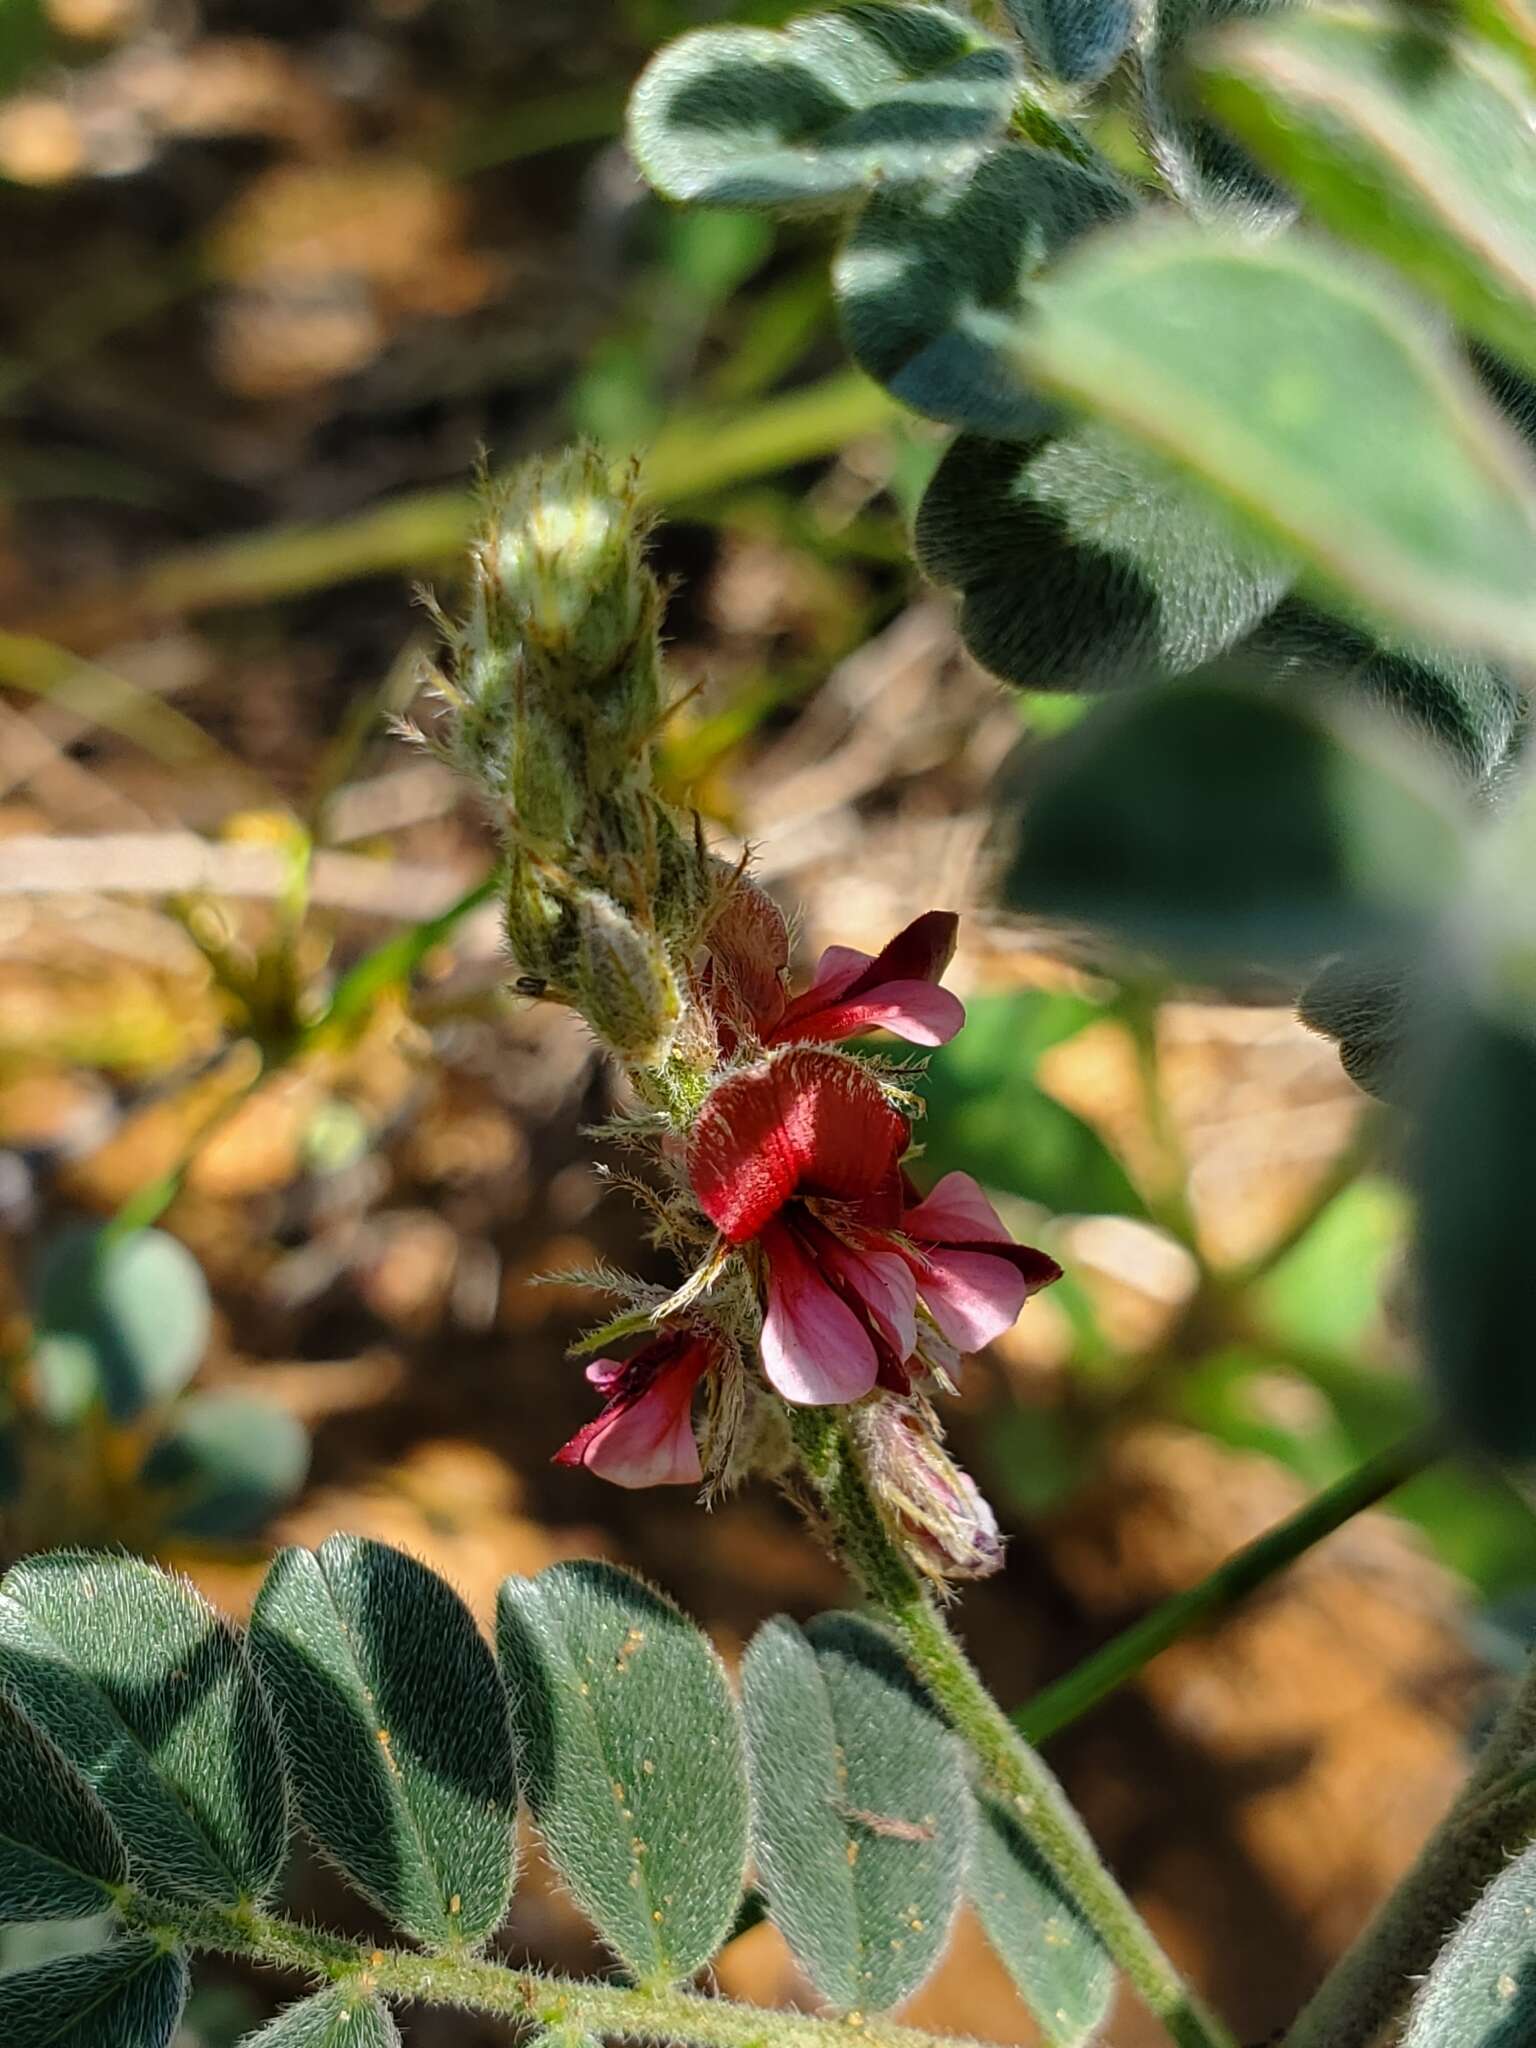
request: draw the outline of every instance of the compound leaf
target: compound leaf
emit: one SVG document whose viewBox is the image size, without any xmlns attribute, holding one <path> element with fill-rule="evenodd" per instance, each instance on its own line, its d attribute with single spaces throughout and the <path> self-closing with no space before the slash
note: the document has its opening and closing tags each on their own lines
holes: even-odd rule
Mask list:
<svg viewBox="0 0 1536 2048">
<path fill-rule="evenodd" d="M 180 1534 L 199 1539 L 226 1539 L 254 1534 L 302 1488 L 311 1457 L 309 1434 L 298 1420 L 275 1404 L 236 1392 L 221 1390 L 194 1395 L 177 1404 L 166 1426 L 150 1450 L 141 1472 L 145 1484 L 166 1494 L 167 1524 Z"/>
<path fill-rule="evenodd" d="M 179 1951 L 167 1951 L 150 1938 L 131 1938 L 89 1953 L 65 1957 L 0 1977 L 0 2038 L 8 2048 L 168 2048 L 175 2035 L 189 1990 L 188 1967 Z"/>
<path fill-rule="evenodd" d="M 156 1229 L 139 1230 L 120 1237 L 105 1229 L 81 1225 L 64 1230 L 44 1251 L 36 1279 L 35 1320 L 42 1377 L 49 1380 L 51 1349 L 60 1349 L 60 1372 L 73 1382 L 88 1360 L 93 1387 L 115 1420 L 126 1421 L 179 1392 L 195 1371 L 207 1347 L 211 1316 L 207 1282 L 196 1259 L 175 1237 Z"/>
<path fill-rule="evenodd" d="M 922 503 L 916 530 L 917 559 L 928 577 L 961 592 L 961 632 L 977 661 L 1006 681 L 1035 690 L 1100 691 L 1183 675 L 1235 645 L 1264 617 L 1290 583 L 1290 570 L 1271 548 L 1251 542 L 1225 513 L 1161 462 L 1114 432 L 1088 425 L 1021 445 L 962 436 L 944 457 Z"/>
<path fill-rule="evenodd" d="M 1163 224 L 1099 236 L 1041 283 L 1016 342 L 1024 363 L 1050 393 L 1082 405 L 1172 461 L 1301 558 L 1322 583 L 1414 635 L 1527 661 L 1536 653 L 1536 474 L 1516 437 L 1416 321 L 1345 259 L 1294 236 L 1253 241 Z"/>
<path fill-rule="evenodd" d="M 108 1814 L 82 1776 L 6 1694 L 0 1692 L 0 1922 L 87 1918 L 111 1907 L 113 1888 L 127 1882 L 127 1854 Z"/>
<path fill-rule="evenodd" d="M 978 1825 L 969 1892 L 987 1934 L 1052 2048 L 1081 2048 L 1101 2027 L 1114 1996 L 1115 1972 L 1111 1960 L 1074 1904 L 1064 1895 L 1018 1825 L 1000 1804 L 984 1796 L 978 1798 Z"/>
<path fill-rule="evenodd" d="M 400 2048 L 401 2037 L 391 2012 L 376 1997 L 359 1993 L 355 1986 L 342 1986 L 318 1993 L 287 2009 L 241 2044 L 241 2048 Z"/>
<path fill-rule="evenodd" d="M 1420 760 L 1363 748 L 1354 738 L 1334 731 L 1314 706 L 1201 677 L 1104 706 L 1056 744 L 1022 824 L 1005 888 L 1006 900 L 1037 915 L 1093 924 L 1197 966 L 1239 960 L 1291 966 L 1352 946 L 1412 945 L 1453 888 L 1464 863 L 1457 823 L 1427 783 Z"/>
<path fill-rule="evenodd" d="M 1403 2048 L 1516 2048 L 1536 2035 L 1536 1849 L 1528 1848 L 1502 1871 L 1447 1942 L 1416 1999 L 1403 2040 Z"/>
<path fill-rule="evenodd" d="M 1445 23 L 1361 4 L 1302 8 L 1244 24 L 1213 40 L 1199 64 L 1206 102 L 1256 154 L 1303 197 L 1313 214 L 1336 232 L 1377 251 L 1442 300 L 1461 324 L 1523 364 L 1536 367 L 1536 102 L 1515 64 L 1483 42 L 1449 32 Z"/>
<path fill-rule="evenodd" d="M 743 1660 L 743 1698 L 752 1779 L 754 1850 L 770 1914 L 819 1992 L 839 2011 L 881 2011 L 910 1995 L 934 1968 L 947 1943 L 970 1852 L 970 1801 L 956 1744 L 885 1635 L 853 1616 L 828 1614 L 802 1631 L 785 1617 L 761 1628 Z"/>
<path fill-rule="evenodd" d="M 1084 85 L 1099 82 L 1112 69 L 1130 42 L 1135 16 L 1132 0 L 1004 0 L 1006 11 L 1023 41 L 1044 69 L 1067 84 Z"/>
<path fill-rule="evenodd" d="M 915 411 L 999 439 L 1032 439 L 1051 423 L 1055 412 L 1023 383 L 1008 344 L 1011 321 L 1024 313 L 1031 281 L 1076 236 L 1131 212 L 1129 196 L 1113 178 L 1043 149 L 1016 143 L 988 156 L 963 183 L 898 187 L 876 193 L 864 208 L 834 264 L 834 282 L 848 346 L 859 365 Z"/>
<path fill-rule="evenodd" d="M 793 210 L 840 204 L 875 185 L 939 179 L 967 170 L 1000 132 L 1008 117 L 1019 80 L 1010 52 L 941 6 L 862 0 L 836 12 L 798 18 L 781 31 L 749 28 L 709 29 L 685 35 L 662 50 L 641 76 L 630 103 L 630 142 L 643 173 L 666 196 L 684 201 Z"/>
<path fill-rule="evenodd" d="M 518 1785 L 507 1706 L 490 1651 L 466 1606 L 447 1583 L 418 1561 L 386 1544 L 336 1534 L 316 1552 L 293 1547 L 276 1556 L 254 1606 L 251 1625 L 252 1652 L 276 1711 L 300 1816 L 319 1846 L 394 1923 L 428 1945 L 454 1948 L 490 1936 L 505 1915 L 514 1882 Z"/>
<path fill-rule="evenodd" d="M 706 1964 L 727 1937 L 740 1899 L 747 1848 L 747 1788 L 739 1719 L 719 1659 L 702 1632 L 661 1596 L 630 1574 L 603 1563 L 557 1563 L 532 1579 L 508 1579 L 500 1595 L 498 1642 L 523 1751 L 530 1807 L 560 1874 L 607 1942 L 642 1981 L 681 1980 Z"/>
<path fill-rule="evenodd" d="M 186 1582 L 132 1557 L 61 1552 L 24 1559 L 0 1583 L 0 1684 L 85 1778 L 116 1823 L 137 1880 L 171 1897 L 233 1904 L 270 1895 L 287 1850 L 287 1810 L 275 1729 L 238 1634 Z"/>
</svg>

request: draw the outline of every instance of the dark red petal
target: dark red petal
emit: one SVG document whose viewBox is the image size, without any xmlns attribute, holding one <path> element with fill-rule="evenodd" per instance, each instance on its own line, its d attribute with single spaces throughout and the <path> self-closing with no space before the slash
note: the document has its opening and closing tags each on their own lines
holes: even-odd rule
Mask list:
<svg viewBox="0 0 1536 2048">
<path fill-rule="evenodd" d="M 830 1040 L 835 1032 L 821 1021 L 837 1007 L 837 1036 L 852 1036 L 863 1030 L 881 1027 L 902 1031 L 899 1021 L 887 1026 L 882 1018 L 848 1015 L 859 998 L 888 988 L 891 984 L 937 983 L 952 958 L 958 930 L 958 916 L 947 912 L 926 912 L 888 943 L 881 953 L 848 971 L 859 956 L 835 947 L 824 955 L 814 984 L 788 1004 L 772 1032 L 776 1041 L 784 1044 L 802 1036 Z M 944 1037 L 923 1038 L 916 1042 L 943 1043 L 959 1029 L 965 1014 L 953 997 L 956 1015 Z"/>
<path fill-rule="evenodd" d="M 706 944 L 719 976 L 761 1030 L 771 1029 L 783 1013 L 786 1001 L 784 980 L 789 958 L 789 935 L 783 914 L 770 896 L 743 878 L 735 885 L 709 928 Z M 730 1004 L 717 1001 L 717 1007 L 728 1008 Z"/>
<path fill-rule="evenodd" d="M 860 1203 L 888 1190 L 907 1139 L 907 1124 L 889 1107 L 876 1081 L 854 1062 L 830 1053 L 793 1047 L 722 1082 L 705 1101 L 688 1142 L 688 1174 L 702 1210 L 733 1244 L 754 1238 L 765 1223 L 796 1194 Z"/>
<path fill-rule="evenodd" d="M 893 938 L 856 981 L 842 991 L 845 1000 L 890 982 L 921 981 L 938 983 L 953 957 L 960 923 L 956 913 L 933 911 L 921 915 Z"/>
</svg>

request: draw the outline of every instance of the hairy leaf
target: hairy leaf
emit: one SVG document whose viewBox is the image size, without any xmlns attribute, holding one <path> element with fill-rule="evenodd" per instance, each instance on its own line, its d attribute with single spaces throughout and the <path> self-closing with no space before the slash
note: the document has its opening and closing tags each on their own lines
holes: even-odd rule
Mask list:
<svg viewBox="0 0 1536 2048">
<path fill-rule="evenodd" d="M 1128 47 L 1135 19 L 1133 0 L 1004 0 L 1007 13 L 1025 44 L 1043 68 L 1069 85 L 1093 84 L 1105 77 Z"/>
<path fill-rule="evenodd" d="M 1336 232 L 1378 251 L 1444 302 L 1460 323 L 1528 366 L 1536 366 L 1536 100 L 1513 62 L 1431 14 L 1350 4 L 1312 7 L 1244 25 L 1211 42 L 1200 66 L 1206 102 Z"/>
<path fill-rule="evenodd" d="M 1101 2027 L 1114 1997 L 1115 1972 L 1112 1962 L 1072 1901 L 1065 1896 L 1019 1826 L 998 1802 L 984 1796 L 978 1800 L 979 1816 L 970 1892 L 984 1928 L 1052 2048 L 1081 2048 Z"/>
<path fill-rule="evenodd" d="M 886 1636 L 853 1616 L 823 1615 L 804 1632 L 784 1617 L 769 1623 L 754 1638 L 743 1664 L 743 1698 L 752 1778 L 754 1849 L 770 1913 L 817 1989 L 836 2009 L 850 2011 L 884 2010 L 911 1994 L 933 1969 L 947 1944 L 970 1852 L 970 1803 L 957 1746 Z"/>
<path fill-rule="evenodd" d="M 51 1348 L 60 1346 L 62 1371 L 79 1379 L 79 1368 L 88 1359 L 94 1386 L 115 1420 L 130 1421 L 146 1408 L 177 1394 L 197 1369 L 209 1341 L 210 1309 L 207 1284 L 198 1262 L 175 1237 L 151 1228 L 120 1237 L 98 1228 L 78 1225 L 63 1232 L 46 1247 L 37 1273 L 35 1316 L 42 1376 L 49 1379 Z"/>
<path fill-rule="evenodd" d="M 579 1562 L 552 1566 L 533 1579 L 509 1578 L 500 1595 L 498 1642 L 523 1750 L 529 1802 L 559 1872 L 606 1941 L 641 1981 L 686 1979 L 711 1959 L 730 1930 L 740 1896 L 747 1849 L 747 1791 L 739 1720 L 719 1659 L 703 1634 L 672 1605 L 634 1576 L 603 1563 Z"/>
<path fill-rule="evenodd" d="M 1294 214 L 1294 206 L 1246 150 L 1212 119 L 1201 101 L 1198 81 L 1190 76 L 1189 55 L 1203 49 L 1211 31 L 1226 23 L 1282 12 L 1296 0 L 1152 0 L 1140 51 L 1142 78 L 1142 118 L 1148 151 L 1176 194 L 1198 216 L 1224 218 L 1240 223 L 1277 224 Z"/>
<path fill-rule="evenodd" d="M 110 1908 L 113 1888 L 127 1881 L 128 1865 L 124 1846 L 108 1815 L 91 1788 L 57 1748 L 4 1693 L 0 1691 L 0 1922 L 85 1918 Z"/>
<path fill-rule="evenodd" d="M 1287 587 L 1291 572 L 1273 550 L 1238 533 L 1230 517 L 1157 460 L 1113 432 L 1090 425 L 1023 445 L 962 437 L 944 457 L 923 501 L 915 531 L 918 560 L 928 577 L 961 592 L 961 631 L 977 661 L 1004 680 L 1033 689 L 1096 691 L 1183 675 L 1237 644 L 1263 617 Z"/>
<path fill-rule="evenodd" d="M 1500 1873 L 1446 1944 L 1417 1997 L 1403 2039 L 1403 2048 L 1520 2048 L 1536 2036 L 1536 1848 L 1528 1848 Z"/>
<path fill-rule="evenodd" d="M 1095 924 L 1195 965 L 1253 959 L 1282 967 L 1351 945 L 1412 943 L 1455 886 L 1463 861 L 1457 824 L 1423 776 L 1423 762 L 1372 749 L 1334 732 L 1313 707 L 1203 677 L 1106 706 L 1055 745 L 1024 819 L 1005 890 L 1008 902 L 1037 914 Z"/>
<path fill-rule="evenodd" d="M 705 29 L 684 36 L 661 51 L 638 81 L 630 106 L 630 142 L 636 161 L 657 189 L 676 200 L 792 210 L 840 204 L 875 185 L 941 179 L 969 168 L 1006 123 L 1018 82 L 1011 54 L 944 7 L 860 0 L 840 11 L 798 18 L 782 31 L 742 28 Z"/>
<path fill-rule="evenodd" d="M 177 1405 L 166 1427 L 150 1449 L 143 1468 L 144 1483 L 167 1494 L 168 1523 L 176 1532 L 201 1539 L 223 1539 L 254 1534 L 301 1489 L 309 1466 L 311 1440 L 301 1422 L 275 1404 L 236 1392 L 223 1390 L 195 1395 Z"/>
<path fill-rule="evenodd" d="M 399 2048 L 401 2037 L 391 2013 L 376 1997 L 359 1993 L 355 1986 L 342 1986 L 316 1994 L 286 2009 L 257 2033 L 248 2037 L 241 2048 Z"/>
<path fill-rule="evenodd" d="M 932 1058 L 924 1085 L 927 1112 L 920 1127 L 925 1183 L 957 1168 L 967 1170 L 989 1186 L 1039 1203 L 1054 1213 L 1145 1215 L 1144 1203 L 1123 1168 L 1094 1129 L 1035 1084 L 1032 1070 L 1044 1051 L 1102 1015 L 1099 1006 L 1071 996 L 1033 990 L 968 1000 L 966 1029 Z"/>
<path fill-rule="evenodd" d="M 1536 654 L 1536 475 L 1518 442 L 1477 393 L 1469 376 L 1431 343 L 1418 324 L 1344 259 L 1296 238 L 1240 241 L 1179 226 L 1098 236 L 1092 250 L 1074 253 L 1038 292 L 1017 344 L 1026 363 L 1048 389 L 1085 406 L 1182 467 L 1306 561 L 1323 582 L 1415 635 L 1518 659 Z"/>
<path fill-rule="evenodd" d="M 300 1816 L 320 1847 L 397 1925 L 428 1945 L 443 1947 L 480 1942 L 504 1917 L 513 1887 L 518 1786 L 507 1705 L 489 1648 L 457 1593 L 424 1565 L 388 1545 L 336 1534 L 316 1552 L 295 1548 L 278 1553 L 258 1596 L 251 1620 L 252 1652 L 277 1714 Z"/>
<path fill-rule="evenodd" d="M 275 1729 L 238 1635 L 186 1582 L 129 1557 L 62 1552 L 26 1558 L 0 1581 L 0 1685 L 82 1774 L 115 1821 L 137 1881 L 172 1898 L 233 1904 L 270 1895 L 282 1867 L 287 1839 L 286 1803 Z"/>
<path fill-rule="evenodd" d="M 132 1938 L 87 1954 L 66 1957 L 0 1977 L 0 2038 L 8 2048 L 168 2048 L 176 2033 L 189 1988 L 187 1966 L 179 1951 L 165 1951 L 152 1939 Z"/>
<path fill-rule="evenodd" d="M 1032 439 L 1050 425 L 1055 412 L 1021 381 L 1008 344 L 1011 321 L 1025 312 L 1029 285 L 1045 264 L 1080 234 L 1130 213 L 1131 199 L 1112 178 L 1040 148 L 1015 143 L 986 158 L 965 182 L 897 187 L 872 196 L 835 261 L 834 282 L 849 348 L 860 366 L 918 412 L 1000 439 Z"/>
<path fill-rule="evenodd" d="M 1386 1102 L 1401 1102 L 1408 1084 L 1416 1014 L 1412 973 L 1395 950 L 1380 956 L 1369 951 L 1336 956 L 1325 962 L 1302 990 L 1297 1003 L 1302 1023 L 1337 1042 L 1340 1062 L 1346 1074 L 1364 1091 Z"/>
</svg>

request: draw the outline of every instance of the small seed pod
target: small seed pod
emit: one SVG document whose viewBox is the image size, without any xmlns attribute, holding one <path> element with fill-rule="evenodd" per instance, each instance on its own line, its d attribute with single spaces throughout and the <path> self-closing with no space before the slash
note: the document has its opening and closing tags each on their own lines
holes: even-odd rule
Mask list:
<svg viewBox="0 0 1536 2048">
<path fill-rule="evenodd" d="M 924 1399 L 880 1393 L 851 1411 L 874 1496 L 887 1523 L 914 1565 L 936 1581 L 967 1580 L 989 1576 L 1001 1568 L 1005 1551 L 993 1512 L 972 1479 L 947 1453 L 934 1411 Z"/>
</svg>

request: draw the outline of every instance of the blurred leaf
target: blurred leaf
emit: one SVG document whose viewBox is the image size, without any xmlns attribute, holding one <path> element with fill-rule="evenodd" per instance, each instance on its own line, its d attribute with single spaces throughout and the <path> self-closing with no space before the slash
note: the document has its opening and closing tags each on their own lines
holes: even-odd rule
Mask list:
<svg viewBox="0 0 1536 2048">
<path fill-rule="evenodd" d="M 1271 551 L 1238 535 L 1229 517 L 1157 459 L 1102 427 L 1089 426 L 1022 444 L 961 437 L 946 454 L 922 503 L 914 538 L 919 565 L 930 578 L 961 592 L 961 630 L 974 657 L 993 673 L 1024 688 L 1095 691 L 1179 677 L 1232 647 L 1256 626 L 1289 584 L 1290 572 Z"/>
<path fill-rule="evenodd" d="M 636 85 L 630 108 L 630 146 L 643 173 L 669 198 L 710 204 L 795 209 L 839 204 L 875 184 L 941 178 L 967 169 L 1002 129 L 1018 85 L 1010 53 L 940 6 L 862 1 L 837 13 L 801 17 L 781 32 L 743 28 L 701 30 L 662 49 Z"/>
<path fill-rule="evenodd" d="M 1380 252 L 1445 303 L 1459 323 L 1528 365 L 1536 366 L 1536 104 L 1513 63 L 1436 16 L 1353 5 L 1308 7 L 1249 22 L 1212 41 L 1198 64 L 1207 104 L 1276 172 L 1299 192 L 1314 215 L 1337 233 Z"/>
<path fill-rule="evenodd" d="M 719 1659 L 703 1634 L 668 1601 L 631 1575 L 606 1564 L 582 1562 L 551 1566 L 534 1579 L 509 1578 L 499 1595 L 498 1644 L 524 1758 L 530 1807 L 560 1875 L 604 1939 L 641 1981 L 686 1979 L 712 1959 L 731 1927 L 741 1894 L 747 1847 L 747 1789 L 739 1720 Z"/>
<path fill-rule="evenodd" d="M 29 76 L 50 55 L 50 38 L 47 14 L 41 0 L 0 0 L 0 95 L 9 95 L 25 84 Z"/>
<path fill-rule="evenodd" d="M 198 1262 L 175 1237 L 153 1228 L 118 1237 L 109 1230 L 81 1225 L 66 1229 L 45 1248 L 36 1277 L 36 1327 L 43 1347 L 41 1368 L 46 1385 L 51 1370 L 63 1375 L 55 1398 L 67 1401 L 84 1356 L 79 1347 L 88 1346 L 101 1394 L 114 1421 L 132 1421 L 141 1411 L 178 1393 L 198 1367 L 208 1343 L 211 1315 L 207 1284 Z M 56 1351 L 50 1368 L 48 1347 L 59 1338 L 70 1340 L 68 1348 Z"/>
<path fill-rule="evenodd" d="M 154 1443 L 142 1469 L 144 1484 L 170 1494 L 168 1527 L 197 1539 L 224 1539 L 252 1535 L 301 1490 L 310 1462 L 310 1438 L 302 1423 L 272 1402 L 228 1391 L 198 1394 L 176 1405 L 169 1424 Z"/>
<path fill-rule="evenodd" d="M 1034 1201 L 1055 1213 L 1146 1215 L 1145 1205 L 1119 1161 L 1091 1126 L 1039 1088 L 1032 1075 L 1043 1053 L 1104 1015 L 1101 1007 L 1082 998 L 1033 990 L 968 1000 L 966 1029 L 932 1058 L 924 1086 L 927 1114 L 919 1128 L 924 1182 L 961 1167 L 993 1188 Z"/>
<path fill-rule="evenodd" d="M 1129 44 L 1135 18 L 1132 0 L 1004 0 L 1005 11 L 1034 57 L 1048 73 L 1069 84 L 1080 85 L 1096 83 L 1108 74 Z"/>
<path fill-rule="evenodd" d="M 1298 995 L 1299 1019 L 1311 1029 L 1335 1040 L 1344 1072 L 1364 1091 L 1387 1103 L 1401 1100 L 1409 1069 L 1415 1012 L 1411 971 L 1396 953 L 1389 951 L 1379 957 L 1368 952 L 1337 956 L 1325 962 Z"/>
<path fill-rule="evenodd" d="M 268 1897 L 282 1868 L 287 1838 L 286 1802 L 275 1731 L 237 1633 L 186 1582 L 128 1556 L 59 1552 L 22 1560 L 0 1581 L 0 1684 L 89 1782 L 124 1838 L 136 1876 L 170 1898 L 232 1905 Z"/>
<path fill-rule="evenodd" d="M 1195 965 L 1246 960 L 1294 964 L 1340 946 L 1412 940 L 1453 889 L 1464 861 L 1456 824 L 1425 792 L 1417 761 L 1403 762 L 1390 750 L 1369 753 L 1332 730 L 1313 708 L 1203 678 L 1105 705 L 1053 746 L 1025 815 L 1005 885 L 1005 901 L 1032 914 L 1096 925 Z"/>
<path fill-rule="evenodd" d="M 446 1582 L 407 1554 L 365 1538 L 334 1535 L 316 1552 L 292 1547 L 277 1554 L 257 1598 L 251 1621 L 251 1651 L 276 1711 L 300 1816 L 323 1851 L 395 1924 L 432 1948 L 478 1944 L 501 1924 L 511 1896 L 515 1870 L 518 1787 L 509 1717 L 493 1659 L 468 1609 Z"/>
<path fill-rule="evenodd" d="M 803 1632 L 783 1617 L 760 1628 L 745 1657 L 741 1681 L 752 1776 L 754 1852 L 771 1916 L 823 1998 L 840 2011 L 882 2011 L 910 1995 L 928 1977 L 948 1942 L 971 1847 L 969 1801 L 957 1744 L 885 1635 L 851 1615 L 824 1615 Z"/>
<path fill-rule="evenodd" d="M 1115 1967 L 1074 1904 L 1063 1893 L 1016 1822 L 999 1803 L 985 1796 L 977 1798 L 978 1824 L 970 1893 L 986 1932 L 1052 2048 L 1082 2048 L 1106 2019 L 1115 1991 Z"/>
<path fill-rule="evenodd" d="M 285 2010 L 257 2033 L 249 2036 L 241 2048 L 399 2048 L 401 2037 L 391 2013 L 378 1999 L 359 1992 L 354 1985 L 320 1992 Z"/>
<path fill-rule="evenodd" d="M 80 1919 L 111 1909 L 113 1887 L 126 1883 L 129 1868 L 122 1841 L 92 1789 L 51 1741 L 34 1726 L 6 1694 L 0 1692 L 0 1922 Z"/>
<path fill-rule="evenodd" d="M 1069 1500 L 1091 1470 L 1097 1447 L 1093 1430 L 1074 1416 L 1049 1407 L 1003 1407 L 990 1414 L 977 1453 L 984 1472 L 986 1494 L 998 1505 L 1028 1519 L 1037 1519 Z M 1085 1362 L 1074 1348 L 1073 1370 L 1081 1371 Z"/>
<path fill-rule="evenodd" d="M 1406 1201 L 1396 1184 L 1375 1176 L 1358 1179 L 1331 1201 L 1303 1238 L 1264 1277 L 1254 1290 L 1253 1310 L 1282 1341 L 1349 1354 L 1357 1354 L 1372 1324 L 1380 1318 L 1384 1277 L 1390 1261 L 1404 1243 L 1408 1220 Z"/>
<path fill-rule="evenodd" d="M 1023 385 L 1008 349 L 1009 321 L 1026 311 L 1029 284 L 1040 270 L 1079 234 L 1131 212 L 1130 195 L 1112 179 L 1044 150 L 1015 143 L 985 159 L 964 182 L 876 191 L 836 257 L 833 279 L 848 345 L 857 363 L 915 411 L 1001 439 L 1030 439 L 1052 424 L 1056 412 Z"/>
<path fill-rule="evenodd" d="M 87 1954 L 68 1957 L 0 1977 L 0 2037 L 8 2048 L 170 2048 L 188 1993 L 188 1970 L 180 1951 L 165 1952 L 154 1939 L 139 1936 Z"/>
<path fill-rule="evenodd" d="M 1518 443 L 1418 322 L 1343 257 L 1293 237 L 1245 240 L 1162 225 L 1100 236 L 1041 285 L 1016 343 L 1026 366 L 1052 394 L 1085 406 L 1182 467 L 1306 561 L 1326 584 L 1426 638 L 1528 661 L 1536 651 L 1536 476 Z"/>
<path fill-rule="evenodd" d="M 1502 1871 L 1447 1942 L 1417 1996 L 1403 2038 L 1403 2048 L 1519 2048 L 1536 2036 L 1536 1848 L 1528 1848 Z"/>
</svg>

